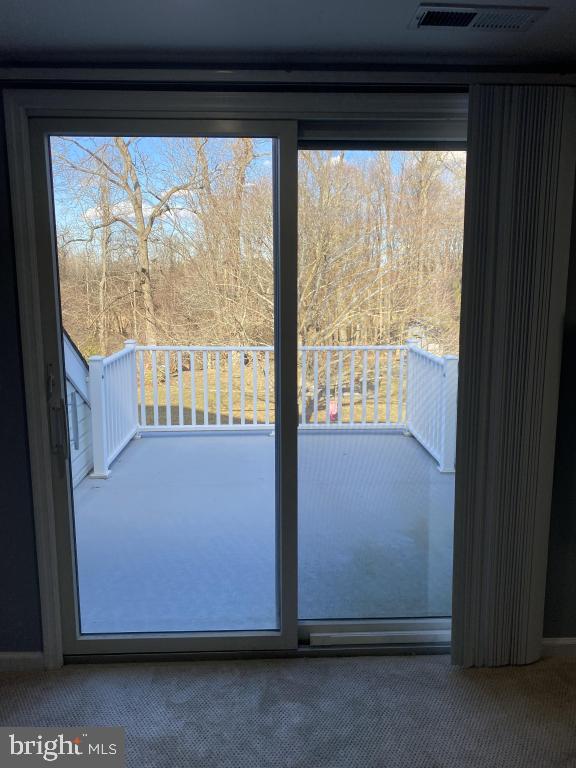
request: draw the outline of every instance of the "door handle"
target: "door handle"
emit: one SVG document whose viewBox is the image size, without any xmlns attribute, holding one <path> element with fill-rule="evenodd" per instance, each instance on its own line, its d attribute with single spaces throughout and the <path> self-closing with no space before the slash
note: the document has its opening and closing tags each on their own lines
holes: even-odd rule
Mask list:
<svg viewBox="0 0 576 768">
<path fill-rule="evenodd" d="M 50 427 L 51 449 L 53 454 L 60 454 L 63 459 L 69 458 L 69 451 L 67 429 L 67 424 L 64 399 L 60 399 L 58 404 L 49 406 L 50 420 Z"/>
<path fill-rule="evenodd" d="M 49 414 L 49 427 L 51 452 L 55 455 L 60 455 L 64 461 L 69 457 L 69 449 L 66 413 L 66 404 L 63 398 L 56 395 L 55 379 L 52 364 L 48 365 L 47 384 L 47 394 Z"/>
</svg>

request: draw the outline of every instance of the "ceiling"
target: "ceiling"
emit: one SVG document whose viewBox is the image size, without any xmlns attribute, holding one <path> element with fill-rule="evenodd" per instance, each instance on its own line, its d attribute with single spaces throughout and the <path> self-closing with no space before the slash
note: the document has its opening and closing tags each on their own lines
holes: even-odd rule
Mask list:
<svg viewBox="0 0 576 768">
<path fill-rule="evenodd" d="M 476 29 L 407 29 L 419 3 L 415 0 L 53 0 L 0 0 L 0 62 L 4 64 L 54 64 L 225 65 L 300 66 L 313 65 L 485 66 L 574 69 L 576 65 L 576 0 L 550 0 L 533 4 L 548 5 L 549 11 L 531 28 L 521 31 L 488 31 Z M 495 4 L 480 0 L 476 0 L 477 5 Z"/>
</svg>

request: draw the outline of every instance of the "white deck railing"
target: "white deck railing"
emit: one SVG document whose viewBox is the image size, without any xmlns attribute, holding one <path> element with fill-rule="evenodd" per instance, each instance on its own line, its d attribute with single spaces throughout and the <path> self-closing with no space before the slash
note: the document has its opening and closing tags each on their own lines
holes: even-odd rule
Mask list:
<svg viewBox="0 0 576 768">
<path fill-rule="evenodd" d="M 186 432 L 224 430 L 270 430 L 275 420 L 274 349 L 267 346 L 137 346 L 130 340 L 121 352 L 106 358 L 90 358 L 90 370 L 94 447 L 94 472 L 99 476 L 106 477 L 111 463 L 135 433 L 156 432 Z M 372 428 L 410 431 L 438 462 L 441 471 L 454 471 L 457 374 L 457 358 L 433 356 L 411 343 L 395 346 L 303 346 L 298 353 L 299 429 L 327 429 Z"/>
<path fill-rule="evenodd" d="M 94 476 L 105 478 L 110 474 L 109 466 L 138 431 L 136 406 L 137 402 L 135 355 L 136 341 L 125 341 L 124 349 L 108 357 L 94 356 L 89 359 L 89 386 L 91 406 Z"/>
<path fill-rule="evenodd" d="M 299 349 L 299 410 L 301 427 L 377 427 L 400 428 L 405 425 L 405 401 L 407 346 L 305 346 Z"/>
<path fill-rule="evenodd" d="M 136 350 L 138 369 L 139 425 L 141 430 L 189 430 L 271 427 L 274 423 L 274 366 L 273 347 L 242 346 L 238 347 L 216 346 L 139 346 Z"/>
<path fill-rule="evenodd" d="M 407 400 L 407 429 L 428 451 L 438 462 L 440 470 L 445 472 L 454 471 L 455 464 L 457 400 L 458 358 L 454 356 L 439 357 L 423 350 L 415 344 L 409 342 L 409 374 Z"/>
</svg>

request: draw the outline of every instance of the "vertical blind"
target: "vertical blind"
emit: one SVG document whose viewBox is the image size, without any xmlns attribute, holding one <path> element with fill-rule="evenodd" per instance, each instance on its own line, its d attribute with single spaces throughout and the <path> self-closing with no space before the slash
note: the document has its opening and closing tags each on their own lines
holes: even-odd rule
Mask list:
<svg viewBox="0 0 576 768">
<path fill-rule="evenodd" d="M 453 662 L 464 667 L 531 663 L 540 657 L 541 647 L 560 358 L 574 184 L 576 123 L 574 89 L 564 87 L 479 85 L 471 87 L 469 104 L 467 180 L 463 280 L 463 313 L 460 361 L 453 608 Z"/>
</svg>

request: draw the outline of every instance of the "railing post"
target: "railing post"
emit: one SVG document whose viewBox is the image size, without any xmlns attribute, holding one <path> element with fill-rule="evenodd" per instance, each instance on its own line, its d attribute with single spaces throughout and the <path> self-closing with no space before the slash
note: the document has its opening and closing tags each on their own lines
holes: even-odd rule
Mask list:
<svg viewBox="0 0 576 768">
<path fill-rule="evenodd" d="M 443 356 L 444 366 L 442 384 L 442 408 L 441 457 L 439 468 L 441 472 L 455 472 L 456 445 L 457 405 L 458 371 L 458 357 L 451 355 Z"/>
<path fill-rule="evenodd" d="M 137 367 L 136 344 L 135 340 L 130 339 L 124 342 L 124 346 L 130 353 L 130 393 L 131 413 L 134 420 L 134 429 L 137 436 L 138 434 L 139 421 L 138 414 L 138 400 L 137 377 Z"/>
<path fill-rule="evenodd" d="M 92 356 L 89 360 L 89 383 L 93 454 L 93 468 L 92 477 L 103 479 L 110 477 L 110 471 L 108 467 L 107 440 L 106 415 L 106 408 L 104 384 L 104 356 Z"/>
<path fill-rule="evenodd" d="M 411 363 L 413 349 L 419 346 L 419 343 L 417 339 L 411 338 L 406 341 L 407 350 L 406 363 L 406 375 L 407 379 L 406 388 L 405 413 L 406 411 L 405 427 L 407 432 L 410 432 L 411 418 L 411 413 L 414 403 L 413 395 L 414 391 L 414 375 Z"/>
</svg>

